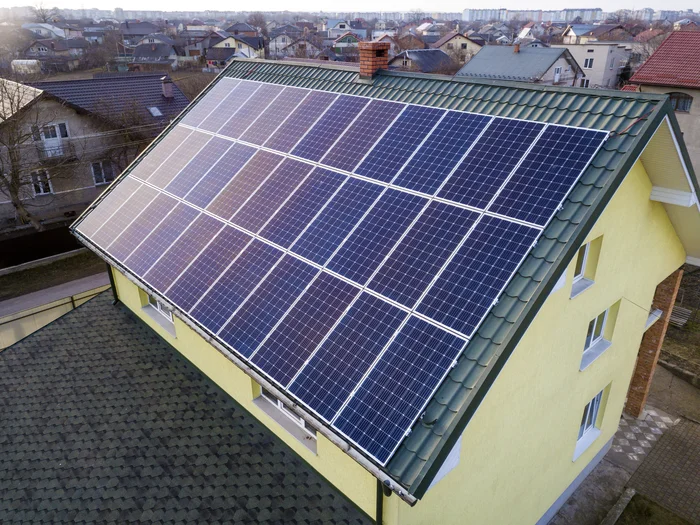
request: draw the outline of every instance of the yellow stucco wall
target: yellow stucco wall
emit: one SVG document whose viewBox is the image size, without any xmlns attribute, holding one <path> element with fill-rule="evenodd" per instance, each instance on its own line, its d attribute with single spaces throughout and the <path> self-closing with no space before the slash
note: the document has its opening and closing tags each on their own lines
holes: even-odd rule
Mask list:
<svg viewBox="0 0 700 525">
<path fill-rule="evenodd" d="M 551 294 L 490 390 L 462 436 L 460 464 L 439 481 L 414 508 L 397 502 L 397 498 L 387 498 L 384 522 L 404 525 L 441 523 L 510 524 L 534 524 L 615 433 L 656 285 L 684 263 L 685 253 L 661 204 L 649 201 L 651 184 L 642 165 L 638 161 L 589 235 L 586 242 L 603 236 L 594 285 L 576 297 L 570 299 L 574 262 L 568 267 L 565 287 Z M 610 348 L 583 371 L 579 370 L 585 335 L 590 319 L 619 302 Z M 610 385 L 601 423 L 601 435 L 576 461 L 572 460 L 583 409 L 594 396 Z"/>
<path fill-rule="evenodd" d="M 113 271 L 120 301 L 125 305 L 233 398 L 257 419 L 263 423 L 302 458 L 367 513 L 371 516 L 375 514 L 376 496 L 376 480 L 356 462 L 320 434 L 317 435 L 317 454 L 313 453 L 254 403 L 254 382 L 235 365 L 178 318 L 174 317 L 176 338 L 142 309 L 143 301 L 138 287 L 117 271 Z"/>
</svg>

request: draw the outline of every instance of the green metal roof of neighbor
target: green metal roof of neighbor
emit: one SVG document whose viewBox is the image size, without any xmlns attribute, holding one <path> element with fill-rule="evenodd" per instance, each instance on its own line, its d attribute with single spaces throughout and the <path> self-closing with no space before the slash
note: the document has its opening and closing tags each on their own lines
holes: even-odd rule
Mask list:
<svg viewBox="0 0 700 525">
<path fill-rule="evenodd" d="M 257 60 L 235 60 L 219 75 L 277 84 L 337 92 L 487 114 L 605 130 L 613 132 L 591 163 L 554 219 L 482 324 L 455 366 L 428 404 L 423 418 L 418 421 L 386 467 L 387 473 L 415 497 L 422 497 L 444 460 L 557 280 L 623 179 L 664 117 L 668 116 L 678 137 L 679 131 L 666 96 L 615 91 L 555 87 L 400 72 L 383 71 L 371 79 L 360 78 L 357 67 L 331 64 L 285 63 Z M 681 146 L 685 160 L 689 164 L 686 150 Z"/>
</svg>

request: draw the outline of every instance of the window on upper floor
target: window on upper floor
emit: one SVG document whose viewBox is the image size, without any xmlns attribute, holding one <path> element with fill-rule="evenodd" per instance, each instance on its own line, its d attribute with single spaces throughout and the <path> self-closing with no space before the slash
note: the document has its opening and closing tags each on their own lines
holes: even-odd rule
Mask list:
<svg viewBox="0 0 700 525">
<path fill-rule="evenodd" d="M 224 43 L 224 47 L 229 48 L 230 48 L 231 44 L 230 46 L 230 43 L 226 42 L 228 43 Z"/>
<path fill-rule="evenodd" d="M 447 49 L 451 49 L 450 50 L 454 48 L 452 47 L 454 47 L 452 43 L 448 43 L 447 45 Z"/>
<path fill-rule="evenodd" d="M 670 96 L 670 101 L 674 111 L 679 112 L 689 112 L 692 105 L 693 97 L 685 93 L 679 92 L 672 92 L 667 94 L 671 95 Z"/>
<path fill-rule="evenodd" d="M 146 314 L 161 327 L 174 337 L 176 337 L 176 333 L 173 314 L 170 309 L 156 297 L 139 288 L 140 300 L 143 312 Z"/>
<path fill-rule="evenodd" d="M 91 165 L 95 185 L 99 185 L 106 184 L 113 181 L 115 177 L 113 168 L 112 164 L 110 160 L 95 161 Z"/>
<path fill-rule="evenodd" d="M 609 65 L 609 69 L 612 70 L 614 69 L 615 65 L 615 60 L 613 57 L 610 61 Z"/>
<path fill-rule="evenodd" d="M 620 305 L 620 300 L 611 307 L 600 313 L 588 322 L 579 369 L 583 371 L 611 347 L 614 328 L 618 314 Z"/>
<path fill-rule="evenodd" d="M 584 61 L 584 69 L 590 69 L 593 67 L 594 59 L 592 58 L 586 58 Z"/>
<path fill-rule="evenodd" d="M 289 433 L 313 452 L 316 453 L 317 437 L 317 431 L 303 419 L 291 410 L 278 398 L 273 393 L 254 383 L 254 390 L 259 387 L 259 394 L 254 401 L 256 405 L 284 428 Z"/>
<path fill-rule="evenodd" d="M 48 172 L 45 170 L 34 171 L 31 175 L 33 190 L 35 196 L 42 195 L 52 194 L 53 192 L 50 178 Z"/>
<path fill-rule="evenodd" d="M 590 53 L 594 53 L 595 50 L 593 49 L 587 49 L 587 52 Z"/>
<path fill-rule="evenodd" d="M 148 299 L 149 305 L 153 308 L 168 321 L 173 322 L 173 318 L 172 313 L 162 302 L 153 296 L 148 295 Z"/>
<path fill-rule="evenodd" d="M 571 298 L 574 298 L 593 285 L 595 281 L 595 277 L 601 250 L 603 237 L 601 236 L 592 241 L 581 246 L 578 251 L 575 259 L 571 293 Z"/>
<path fill-rule="evenodd" d="M 587 88 L 589 87 L 590 80 L 582 78 L 580 81 L 580 87 Z"/>
<path fill-rule="evenodd" d="M 467 48 L 467 43 L 462 43 L 461 45 L 461 49 L 466 50 Z"/>
<path fill-rule="evenodd" d="M 588 351 L 600 342 L 604 340 L 604 332 L 609 310 L 606 310 L 592 320 L 589 323 L 584 346 L 584 352 Z"/>
</svg>

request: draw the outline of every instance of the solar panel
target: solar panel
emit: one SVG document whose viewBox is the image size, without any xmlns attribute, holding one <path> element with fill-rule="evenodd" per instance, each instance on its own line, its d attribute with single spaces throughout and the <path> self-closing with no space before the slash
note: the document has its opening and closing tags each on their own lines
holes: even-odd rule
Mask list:
<svg viewBox="0 0 700 525">
<path fill-rule="evenodd" d="M 176 308 L 176 312 L 243 359 L 380 464 L 386 464 L 542 232 L 606 137 L 605 132 L 476 114 L 242 80 L 221 79 L 132 169 L 74 227 L 82 238 Z"/>
</svg>

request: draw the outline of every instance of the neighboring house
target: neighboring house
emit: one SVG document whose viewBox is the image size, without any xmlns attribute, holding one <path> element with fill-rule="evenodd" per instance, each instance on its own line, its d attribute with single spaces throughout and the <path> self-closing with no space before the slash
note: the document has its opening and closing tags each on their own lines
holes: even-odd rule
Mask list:
<svg viewBox="0 0 700 525">
<path fill-rule="evenodd" d="M 321 50 L 314 42 L 307 38 L 300 38 L 291 43 L 286 47 L 282 49 L 282 55 L 284 56 L 302 58 L 316 58 L 320 54 Z"/>
<path fill-rule="evenodd" d="M 244 37 L 255 38 L 259 36 L 257 29 L 246 23 L 236 23 L 224 29 L 226 32 L 232 35 Z"/>
<path fill-rule="evenodd" d="M 635 36 L 632 45 L 632 52 L 630 58 L 630 66 L 633 72 L 645 61 L 647 60 L 666 38 L 671 33 L 663 29 L 648 29 Z"/>
<path fill-rule="evenodd" d="M 423 49 L 427 48 L 425 42 L 418 36 L 412 33 L 408 33 L 394 38 L 398 50 L 404 50 Z M 387 40 L 382 39 L 383 42 Z"/>
<path fill-rule="evenodd" d="M 358 26 L 345 20 L 328 20 L 324 25 L 324 31 L 327 31 L 328 38 L 332 40 L 336 40 L 349 32 L 353 33 L 360 39 L 366 39 L 367 35 L 366 30 L 358 27 L 353 27 L 353 25 Z"/>
<path fill-rule="evenodd" d="M 23 54 L 24 58 L 38 60 L 41 64 L 42 70 L 46 72 L 60 72 L 71 71 L 75 69 L 80 65 L 80 61 L 90 44 L 84 39 L 49 39 L 47 40 L 37 40 L 31 43 L 26 49 Z"/>
<path fill-rule="evenodd" d="M 229 64 L 232 59 L 238 55 L 236 48 L 227 48 L 223 47 L 219 48 L 214 47 L 206 50 L 205 58 L 207 63 L 207 66 L 211 68 L 222 68 Z"/>
<path fill-rule="evenodd" d="M 425 73 L 432 73 L 453 74 L 459 65 L 450 55 L 440 49 L 420 49 L 403 51 L 389 61 L 389 68 L 392 69 Z"/>
<path fill-rule="evenodd" d="M 666 94 L 670 96 L 670 101 L 681 129 L 694 167 L 700 170 L 700 73 L 700 32 L 673 31 L 651 56 L 633 75 L 627 88 L 646 93 Z"/>
<path fill-rule="evenodd" d="M 128 61 L 130 70 L 135 71 L 160 71 L 177 70 L 180 57 L 184 57 L 184 50 L 171 44 L 157 42 L 137 45 L 134 49 L 132 57 Z"/>
<path fill-rule="evenodd" d="M 264 58 L 265 49 L 264 48 L 264 41 L 262 37 L 253 37 L 238 35 L 230 35 L 211 47 L 216 48 L 226 48 L 235 49 L 237 53 L 245 57 L 251 58 L 255 57 Z"/>
<path fill-rule="evenodd" d="M 105 32 L 103 31 L 83 31 L 83 38 L 87 41 L 91 43 L 100 45 L 104 44 Z"/>
<path fill-rule="evenodd" d="M 160 30 L 157 26 L 149 22 L 145 22 L 125 21 L 120 24 L 119 29 L 124 45 L 135 46 L 139 40 L 150 34 L 156 33 Z"/>
<path fill-rule="evenodd" d="M 64 30 L 52 24 L 44 23 L 24 23 L 21 27 L 33 33 L 38 37 L 43 39 L 66 38 L 66 34 Z"/>
<path fill-rule="evenodd" d="M 580 79 L 579 86 L 583 87 L 613 89 L 617 89 L 624 80 L 629 77 L 629 65 L 631 58 L 633 45 L 629 43 L 622 43 L 589 41 L 585 44 L 572 45 L 552 45 L 552 48 L 566 48 L 582 68 L 586 78 Z"/>
<path fill-rule="evenodd" d="M 25 88 L 35 94 L 21 118 L 34 135 L 22 146 L 25 153 L 21 161 L 26 165 L 23 177 L 32 182 L 23 186 L 23 201 L 30 212 L 47 227 L 65 226 L 74 220 L 162 129 L 187 106 L 188 100 L 169 79 L 162 80 L 162 75 L 111 75 L 91 79 L 41 82 Z M 19 216 L 8 195 L 0 183 L 0 238 L 33 233 L 34 229 Z M 4 119 L 0 117 L 0 133 L 2 133 Z M 4 163 L 3 168 L 9 172 L 8 165 Z M 3 90 L 7 99 L 8 90 Z"/>
<path fill-rule="evenodd" d="M 430 47 L 441 50 L 462 64 L 469 60 L 478 53 L 482 46 L 475 42 L 465 35 L 457 32 L 452 32 L 447 34 Z"/>
<path fill-rule="evenodd" d="M 81 355 L 109 356 L 115 364 L 113 379 L 138 385 L 122 393 L 149 430 L 137 431 L 158 459 L 132 467 L 131 459 L 153 456 L 130 447 L 134 425 L 109 427 L 121 444 L 107 455 L 91 424 L 80 424 L 82 454 L 88 457 L 95 485 L 114 478 L 84 506 L 104 508 L 117 492 L 135 500 L 142 495 L 185 496 L 199 516 L 278 521 L 302 519 L 298 509 L 283 504 L 290 475 L 314 496 L 314 513 L 306 520 L 351 521 L 346 515 L 316 507 L 337 501 L 297 469 L 311 467 L 375 522 L 387 525 L 464 524 L 522 525 L 547 522 L 610 449 L 623 408 L 634 417 L 641 416 L 685 262 L 700 261 L 698 189 L 678 125 L 665 96 L 484 81 L 377 70 L 387 60 L 385 43 L 364 43 L 360 68 L 287 62 L 233 61 L 212 86 L 72 229 L 79 239 L 110 264 L 118 307 L 99 300 L 23 346 L 3 351 L 1 360 L 24 354 L 25 347 L 49 357 L 55 338 Z M 210 388 L 197 404 L 188 402 L 200 379 L 187 364 L 175 365 L 163 346 L 181 354 L 237 402 L 227 404 Z M 12 511 L 71 505 L 42 488 L 18 498 L 0 492 Z M 156 380 L 172 384 L 187 416 L 157 399 Z M 48 482 L 65 474 L 65 465 L 55 461 L 33 466 Z M 64 382 L 56 395 L 77 400 L 95 390 Z M 230 459 L 194 459 L 186 454 L 203 444 L 213 453 L 226 449 Z M 492 207 L 479 213 L 432 198 L 435 194 Z M 299 457 L 278 467 L 277 438 Z M 25 455 L 13 454 L 2 464 L 27 469 Z M 98 408 L 87 404 L 74 409 L 75 417 L 92 417 Z M 139 349 L 139 371 L 127 372 L 133 359 L 125 347 Z M 246 144 L 266 144 L 261 152 L 223 138 L 241 135 Z M 233 486 L 222 480 L 232 468 L 241 473 Z M 222 410 L 238 423 L 235 431 L 219 419 Z M 15 366 L 19 379 L 25 368 L 36 369 L 35 360 Z M 277 436 L 248 437 L 261 426 Z M 287 109 L 307 96 L 316 102 Z M 296 142 L 294 154 L 304 162 L 284 158 Z M 63 325 L 72 328 L 69 340 L 58 331 Z M 446 111 L 441 108 L 469 109 L 474 115 Z M 168 491 L 163 488 L 162 470 L 168 470 Z M 219 129 L 217 138 L 196 128 Z M 469 318 L 469 337 L 458 327 Z M 237 490 L 248 475 L 257 481 Z M 434 241 L 448 233 L 447 246 Z M 299 127 L 300 117 L 316 125 Z"/>
<path fill-rule="evenodd" d="M 378 42 L 385 43 L 389 44 L 389 57 L 392 58 L 399 52 L 398 49 L 397 37 L 385 34 L 378 38 L 373 41 Z"/>
<path fill-rule="evenodd" d="M 605 24 L 595 25 L 573 24 L 568 26 L 562 34 L 562 44 L 585 44 L 592 41 L 605 41 L 624 42 L 633 40 L 633 36 L 619 24 Z"/>
<path fill-rule="evenodd" d="M 351 32 L 347 32 L 333 40 L 332 47 L 335 53 L 340 54 L 353 54 L 357 53 L 358 47 L 361 40 L 358 36 Z"/>
<path fill-rule="evenodd" d="M 682 30 L 685 31 L 696 31 L 700 29 L 697 23 L 692 20 L 686 18 L 675 22 L 673 25 L 673 30 L 676 31 Z"/>
<path fill-rule="evenodd" d="M 284 56 L 283 50 L 287 48 L 291 43 L 300 38 L 302 33 L 299 31 L 289 33 L 287 32 L 275 32 L 274 36 L 271 36 L 268 44 L 270 55 L 274 57 Z"/>
<path fill-rule="evenodd" d="M 547 48 L 521 46 L 517 44 L 513 46 L 484 46 L 478 54 L 456 73 L 457 76 L 480 79 L 508 80 L 549 85 L 577 86 L 584 73 L 579 64 L 567 49 Z"/>
</svg>

